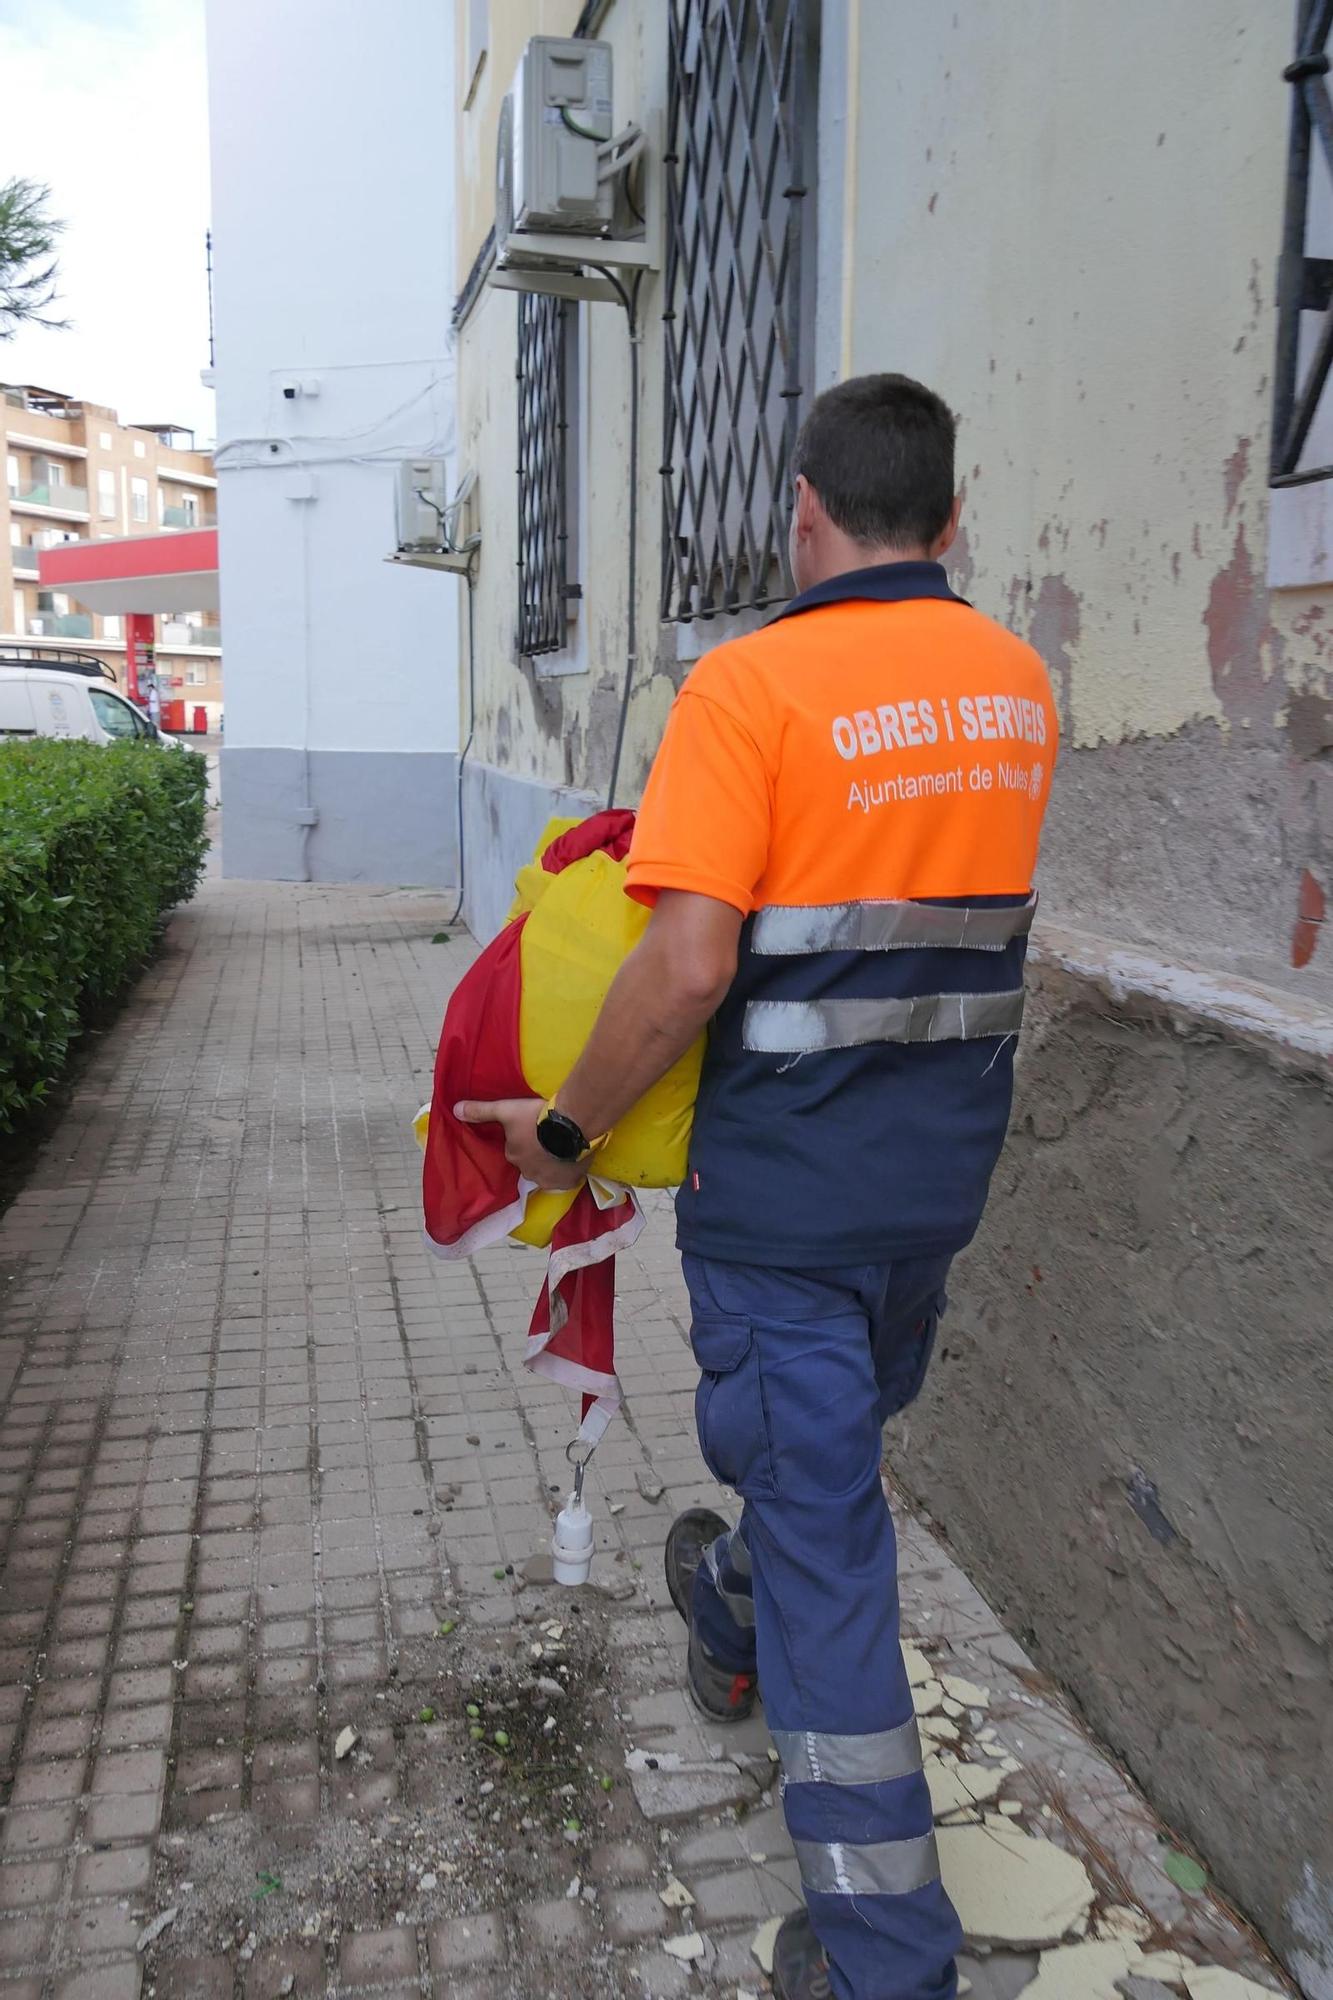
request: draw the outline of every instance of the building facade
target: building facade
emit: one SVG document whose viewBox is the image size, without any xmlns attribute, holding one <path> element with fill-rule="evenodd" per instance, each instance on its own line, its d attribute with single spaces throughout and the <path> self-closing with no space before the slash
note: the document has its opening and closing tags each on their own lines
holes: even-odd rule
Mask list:
<svg viewBox="0 0 1333 2000">
<path fill-rule="evenodd" d="M 404 460 L 447 458 L 452 451 L 452 160 L 445 139 L 452 97 L 451 10 L 427 0 L 385 0 L 370 31 L 360 12 L 301 0 L 278 10 L 257 0 L 218 0 L 208 7 L 222 616 L 228 627 L 228 723 L 221 758 L 224 873 L 262 878 L 450 884 L 455 874 L 458 723 L 456 578 L 395 565 L 395 490 Z"/>
<path fill-rule="evenodd" d="M 1104 8 L 993 0 L 955 11 L 905 0 L 478 0 L 457 18 L 459 472 L 475 472 L 480 543 L 471 609 L 473 694 L 462 783 L 467 912 L 483 936 L 502 920 L 514 871 L 549 813 L 573 801 L 634 803 L 676 688 L 702 650 L 764 618 L 789 589 L 782 567 L 791 438 L 814 393 L 850 373 L 893 368 L 924 378 L 958 410 L 964 521 L 952 573 L 964 595 L 1035 643 L 1049 666 L 1066 734 L 1046 841 L 1026 1043 L 1013 1134 L 983 1237 L 962 1264 L 932 1389 L 895 1444 L 901 1475 L 944 1522 L 985 1586 L 1266 1930 L 1313 2000 L 1333 2000 L 1333 1833 L 1316 1774 L 1327 1759 L 1333 1609 L 1333 1509 L 1321 1471 L 1329 1400 L 1327 1175 L 1333 1160 L 1333 949 L 1323 917 L 1333 866 L 1333 491 L 1327 398 L 1333 186 L 1319 133 L 1333 128 L 1324 72 L 1329 9 L 1211 0 Z M 614 56 L 613 127 L 641 126 L 649 156 L 631 193 L 661 249 L 630 302 L 519 294 L 495 284 L 495 150 L 502 103 L 527 39 L 540 33 L 605 39 Z"/>
<path fill-rule="evenodd" d="M 40 551 L 76 540 L 135 537 L 215 524 L 216 484 L 210 452 L 196 450 L 192 434 L 169 424 L 122 425 L 113 411 L 31 385 L 0 385 L 0 429 L 3 433 L 5 480 L 0 496 L 0 644 L 19 640 L 37 653 L 67 649 L 94 653 L 113 666 L 123 689 L 126 685 L 126 641 L 123 615 L 89 612 L 73 594 L 43 589 L 37 572 Z M 155 634 L 156 666 L 162 698 L 184 701 L 189 714 L 203 706 L 210 729 L 220 727 L 223 711 L 221 628 L 215 613 L 200 608 L 158 619 Z"/>
</svg>

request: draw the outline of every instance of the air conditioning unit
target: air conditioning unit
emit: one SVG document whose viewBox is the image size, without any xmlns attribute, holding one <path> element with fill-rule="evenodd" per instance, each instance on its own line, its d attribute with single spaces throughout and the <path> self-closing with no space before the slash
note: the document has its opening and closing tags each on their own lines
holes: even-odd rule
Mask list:
<svg viewBox="0 0 1333 2000">
<path fill-rule="evenodd" d="M 478 481 L 474 471 L 466 470 L 451 500 L 445 503 L 445 460 L 424 458 L 403 463 L 398 469 L 396 501 L 396 549 L 386 560 L 400 567 L 426 568 L 472 577 L 481 543 Z"/>
<path fill-rule="evenodd" d="M 400 551 L 419 553 L 442 552 L 447 546 L 446 522 L 447 506 L 445 459 L 437 457 L 402 462 L 397 471 L 396 516 L 397 546 Z"/>
<path fill-rule="evenodd" d="M 609 43 L 537 36 L 528 43 L 501 111 L 497 140 L 495 259 L 486 282 L 498 288 L 578 299 L 625 302 L 626 290 L 607 268 L 640 273 L 661 268 L 662 203 L 660 114 L 612 133 L 612 53 Z"/>
<path fill-rule="evenodd" d="M 602 150 L 612 138 L 612 50 L 606 42 L 538 36 L 526 44 L 510 90 L 502 104 L 497 138 L 496 243 L 503 250 L 513 237 L 535 232 L 598 237 L 610 230 L 615 191 L 603 172 Z"/>
</svg>

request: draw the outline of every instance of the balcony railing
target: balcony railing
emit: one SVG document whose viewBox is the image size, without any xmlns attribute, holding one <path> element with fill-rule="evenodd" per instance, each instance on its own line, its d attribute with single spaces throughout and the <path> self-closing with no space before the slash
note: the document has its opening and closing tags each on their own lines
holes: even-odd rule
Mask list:
<svg viewBox="0 0 1333 2000">
<path fill-rule="evenodd" d="M 166 528 L 179 529 L 190 528 L 200 525 L 196 517 L 182 505 L 165 504 L 162 510 L 162 526 Z"/>
<path fill-rule="evenodd" d="M 11 551 L 12 567 L 15 578 L 36 579 L 39 573 L 39 550 L 34 546 L 12 546 Z"/>
<path fill-rule="evenodd" d="M 160 646 L 166 650 L 188 650 L 204 648 L 220 649 L 222 645 L 222 630 L 220 625 L 199 625 L 173 620 L 164 619 L 161 626 Z"/>
<path fill-rule="evenodd" d="M 33 636 L 51 638 L 80 638 L 89 639 L 93 636 L 91 615 L 87 613 L 69 613 L 65 614 L 41 613 L 29 619 L 29 633 Z"/>
<path fill-rule="evenodd" d="M 72 485 L 43 483 L 10 490 L 11 505 L 21 507 L 28 506 L 58 509 L 87 515 L 88 509 L 88 495 L 86 489 Z"/>
</svg>

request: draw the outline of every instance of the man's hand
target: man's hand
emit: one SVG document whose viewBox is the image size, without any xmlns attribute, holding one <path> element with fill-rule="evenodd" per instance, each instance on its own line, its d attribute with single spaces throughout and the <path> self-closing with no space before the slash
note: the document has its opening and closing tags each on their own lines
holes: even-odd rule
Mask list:
<svg viewBox="0 0 1333 2000">
<path fill-rule="evenodd" d="M 514 1098 L 490 1102 L 465 1101 L 454 1106 L 454 1116 L 462 1122 L 472 1125 L 499 1124 L 504 1130 L 506 1157 L 523 1178 L 546 1190 L 568 1190 L 578 1188 L 587 1177 L 587 1163 L 562 1163 L 551 1156 L 536 1138 L 536 1127 L 545 1104 L 541 1098 Z"/>
<path fill-rule="evenodd" d="M 610 1131 L 688 1048 L 722 1000 L 735 975 L 742 913 L 731 905 L 693 892 L 663 891 L 642 940 L 622 963 L 580 1058 L 557 1095 L 557 1106 L 589 1134 Z M 583 1184 L 594 1161 L 566 1165 L 548 1154 L 535 1136 L 544 1101 L 537 1098 L 515 1098 L 489 1102 L 465 1101 L 454 1106 L 454 1115 L 464 1124 L 499 1124 L 504 1130 L 506 1157 L 524 1178 L 544 1190 L 571 1190 Z"/>
</svg>

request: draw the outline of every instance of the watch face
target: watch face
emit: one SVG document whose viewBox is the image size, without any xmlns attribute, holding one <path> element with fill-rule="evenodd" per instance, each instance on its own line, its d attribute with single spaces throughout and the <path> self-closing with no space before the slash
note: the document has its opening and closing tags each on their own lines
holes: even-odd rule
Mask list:
<svg viewBox="0 0 1333 2000">
<path fill-rule="evenodd" d="M 572 1122 L 555 1113 L 548 1112 L 537 1124 L 537 1137 L 544 1149 L 553 1157 L 565 1163 L 575 1163 L 585 1149 L 582 1135 Z"/>
</svg>

